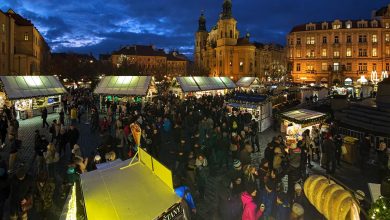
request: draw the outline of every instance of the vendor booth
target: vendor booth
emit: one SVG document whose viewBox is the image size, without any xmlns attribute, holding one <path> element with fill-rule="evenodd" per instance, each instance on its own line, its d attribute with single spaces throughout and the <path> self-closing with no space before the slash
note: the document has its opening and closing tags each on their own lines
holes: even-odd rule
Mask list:
<svg viewBox="0 0 390 220">
<path fill-rule="evenodd" d="M 8 106 L 14 105 L 17 115 L 17 119 L 24 119 L 35 116 L 41 115 L 42 109 L 46 107 L 49 114 L 59 109 L 61 101 L 61 96 L 67 92 L 63 85 L 59 81 L 56 77 L 52 76 L 0 76 L 2 87 L 2 91 L 0 94 L 0 104 L 2 108 L 4 104 Z"/>
<path fill-rule="evenodd" d="M 305 109 L 300 109 L 286 112 L 280 114 L 281 119 L 281 131 L 287 135 L 287 139 L 295 139 L 299 136 L 301 136 L 303 132 L 307 129 L 311 130 L 313 126 L 317 126 L 324 123 L 327 117 L 327 115 L 323 113 Z"/>
<path fill-rule="evenodd" d="M 236 88 L 236 86 L 230 78 L 226 77 L 208 77 L 192 76 L 187 77 L 176 77 L 176 82 L 170 90 L 183 99 L 187 95 L 199 97 L 203 95 L 224 95 L 229 90 Z M 178 85 L 179 87 L 181 89 L 178 89 Z"/>
<path fill-rule="evenodd" d="M 141 101 L 145 101 L 152 98 L 157 92 L 152 76 L 104 76 L 101 80 L 93 93 L 100 95 L 100 102 L 102 107 L 103 101 L 110 100 L 108 101 L 124 102 L 131 102 L 139 100 Z"/>
<path fill-rule="evenodd" d="M 320 87 L 316 86 L 318 87 L 302 87 L 300 88 L 301 94 L 301 103 L 307 102 L 308 101 L 312 101 L 316 102 L 316 101 L 324 99 L 328 97 L 329 90 L 325 87 Z"/>
<path fill-rule="evenodd" d="M 253 119 L 258 123 L 258 132 L 262 132 L 269 128 L 272 124 L 272 104 L 269 98 L 265 95 L 257 95 L 239 94 L 235 94 L 232 99 L 229 100 L 227 104 L 229 111 L 229 113 L 234 114 L 234 111 L 240 111 L 244 112 L 246 111 L 251 114 Z"/>
<path fill-rule="evenodd" d="M 138 161 L 134 162 L 129 160 L 110 164 L 109 166 L 85 173 L 80 176 L 81 196 L 80 200 L 84 201 L 85 213 L 84 219 L 93 220 L 99 220 L 103 219 L 118 220 L 136 219 L 141 220 L 168 220 L 166 219 L 179 220 L 184 219 L 186 211 L 182 203 L 182 199 L 175 194 L 173 187 L 172 172 L 140 148 L 138 148 Z"/>
<path fill-rule="evenodd" d="M 237 87 L 241 88 L 240 89 L 240 90 L 247 91 L 251 91 L 259 93 L 265 93 L 266 91 L 266 89 L 264 85 L 263 85 L 258 77 L 241 77 L 236 83 Z"/>
</svg>

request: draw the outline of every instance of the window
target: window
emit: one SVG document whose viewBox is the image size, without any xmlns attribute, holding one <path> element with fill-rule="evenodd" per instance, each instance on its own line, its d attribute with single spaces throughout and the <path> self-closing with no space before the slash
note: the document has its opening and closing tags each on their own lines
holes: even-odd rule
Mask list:
<svg viewBox="0 0 390 220">
<path fill-rule="evenodd" d="M 301 50 L 297 50 L 296 53 L 296 57 L 299 58 L 301 57 Z"/>
<path fill-rule="evenodd" d="M 309 31 L 315 30 L 315 25 L 311 24 L 307 24 L 309 25 L 306 25 L 306 30 Z"/>
<path fill-rule="evenodd" d="M 373 57 L 377 57 L 377 48 L 372 48 L 372 55 Z"/>
<path fill-rule="evenodd" d="M 323 31 L 324 30 L 328 29 L 328 23 L 323 23 L 322 26 Z"/>
<path fill-rule="evenodd" d="M 339 71 L 340 64 L 338 63 L 333 63 L 333 70 L 335 71 Z"/>
<path fill-rule="evenodd" d="M 388 46 L 386 46 L 385 51 L 386 56 L 390 56 L 390 47 Z"/>
<path fill-rule="evenodd" d="M 322 49 L 322 54 L 321 52 L 322 57 L 326 57 L 327 55 L 327 49 Z"/>
<path fill-rule="evenodd" d="M 367 71 L 367 63 L 359 63 L 358 66 L 358 70 L 361 71 Z"/>
<path fill-rule="evenodd" d="M 372 43 L 377 43 L 377 35 L 375 34 L 373 35 L 372 36 Z"/>
<path fill-rule="evenodd" d="M 352 56 L 352 52 L 351 48 L 347 48 L 346 51 L 346 55 L 347 57 L 351 57 Z"/>
<path fill-rule="evenodd" d="M 334 38 L 334 43 L 337 44 L 339 43 L 339 38 L 340 37 L 336 36 Z"/>
<path fill-rule="evenodd" d="M 315 37 L 307 37 L 306 40 L 306 44 L 313 45 L 315 44 Z"/>
<path fill-rule="evenodd" d="M 349 35 L 348 34 L 346 41 L 348 43 L 352 43 L 352 37 Z"/>
<path fill-rule="evenodd" d="M 349 29 L 350 29 L 352 25 L 351 26 L 351 22 L 347 22 L 346 24 L 346 28 Z"/>
<path fill-rule="evenodd" d="M 325 44 L 327 43 L 327 37 L 325 35 L 322 39 L 322 43 Z"/>
<path fill-rule="evenodd" d="M 306 70 L 309 71 L 313 71 L 314 70 L 314 66 L 311 64 L 307 64 Z"/>
<path fill-rule="evenodd" d="M 346 70 L 348 71 L 352 71 L 352 64 L 351 63 L 347 63 L 346 66 Z"/>
<path fill-rule="evenodd" d="M 341 27 L 341 25 L 339 24 L 333 24 L 333 29 L 340 29 Z"/>
<path fill-rule="evenodd" d="M 359 35 L 359 41 L 357 42 L 362 43 L 366 43 L 367 41 L 367 36 L 365 35 Z"/>
<path fill-rule="evenodd" d="M 234 31 L 230 30 L 230 38 L 233 38 L 233 32 Z"/>
<path fill-rule="evenodd" d="M 359 57 L 367 57 L 367 49 L 359 49 Z"/>
<path fill-rule="evenodd" d="M 390 34 L 385 34 L 385 42 L 390 42 Z"/>
<path fill-rule="evenodd" d="M 290 49 L 289 56 L 291 58 L 293 58 L 293 49 Z"/>
<path fill-rule="evenodd" d="M 375 71 L 378 69 L 375 67 L 377 67 L 376 63 L 373 63 L 373 65 L 372 70 Z"/>
<path fill-rule="evenodd" d="M 299 63 L 297 63 L 296 67 L 296 71 L 301 71 L 301 64 Z"/>
<path fill-rule="evenodd" d="M 29 40 L 29 37 L 27 32 L 25 32 L 24 36 L 24 40 L 27 41 Z"/>
<path fill-rule="evenodd" d="M 386 70 L 386 71 L 390 71 L 390 67 L 389 63 L 386 63 L 386 68 L 385 66 Z"/>
<path fill-rule="evenodd" d="M 299 45 L 301 45 L 301 38 L 297 38 L 296 40 L 296 44 Z"/>
<path fill-rule="evenodd" d="M 315 57 L 315 53 L 314 50 L 308 50 L 306 54 L 306 56 L 310 58 L 314 58 Z"/>
<path fill-rule="evenodd" d="M 5 24 L 2 24 L 2 31 L 5 32 Z"/>
<path fill-rule="evenodd" d="M 244 63 L 245 62 L 241 61 L 240 60 L 239 67 L 240 72 L 243 72 L 244 68 Z"/>
<path fill-rule="evenodd" d="M 328 70 L 328 66 L 327 63 L 322 63 L 321 66 L 321 70 L 323 71 L 327 71 Z"/>
<path fill-rule="evenodd" d="M 334 57 L 340 57 L 340 55 L 339 51 L 334 51 L 334 55 L 333 53 Z"/>
<path fill-rule="evenodd" d="M 390 28 L 390 24 L 388 23 L 386 23 L 385 26 L 386 29 L 389 29 Z"/>
<path fill-rule="evenodd" d="M 374 19 L 371 23 L 371 25 L 373 28 L 377 28 L 378 26 L 378 22 L 375 20 Z"/>
</svg>

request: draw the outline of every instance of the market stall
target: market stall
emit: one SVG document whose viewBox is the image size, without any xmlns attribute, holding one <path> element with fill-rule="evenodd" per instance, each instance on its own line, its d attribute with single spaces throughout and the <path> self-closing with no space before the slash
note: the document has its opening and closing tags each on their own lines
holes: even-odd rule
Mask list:
<svg viewBox="0 0 390 220">
<path fill-rule="evenodd" d="M 307 129 L 311 130 L 313 126 L 317 126 L 324 123 L 327 117 L 327 115 L 323 113 L 310 110 L 306 109 L 299 109 L 297 110 L 289 111 L 280 114 L 281 122 L 281 131 L 287 135 L 287 139 L 295 139 L 299 136 L 301 136 L 303 132 Z"/>
<path fill-rule="evenodd" d="M 301 103 L 307 102 L 310 101 L 316 101 L 324 99 L 327 97 L 328 97 L 328 89 L 325 87 L 307 87 L 305 86 L 300 88 L 301 97 Z"/>
<path fill-rule="evenodd" d="M 269 98 L 265 95 L 256 95 L 240 94 L 236 94 L 233 98 L 229 100 L 227 104 L 229 111 L 229 113 L 234 114 L 235 109 L 237 111 L 248 112 L 252 115 L 252 119 L 254 119 L 258 124 L 258 132 L 262 132 L 269 128 L 272 124 L 272 104 Z"/>
<path fill-rule="evenodd" d="M 2 92 L 0 94 L 0 104 L 2 108 L 4 104 L 9 107 L 14 104 L 17 115 L 17 119 L 23 119 L 39 115 L 41 115 L 41 110 L 46 107 L 49 113 L 55 112 L 59 108 L 61 101 L 61 96 L 67 92 L 63 85 L 59 81 L 56 77 L 52 76 L 0 76 Z"/>
<path fill-rule="evenodd" d="M 131 102 L 139 100 L 141 101 L 145 101 L 152 98 L 157 92 L 154 82 L 151 76 L 104 76 L 101 80 L 93 93 L 100 95 L 101 108 L 103 105 L 103 101 L 107 100 L 125 103 L 126 102 Z"/>
<path fill-rule="evenodd" d="M 138 161 L 134 162 L 129 160 L 113 164 L 112 166 L 85 173 L 80 176 L 81 182 L 81 187 L 85 209 L 86 219 L 92 220 L 109 219 L 113 220 L 126 219 L 148 220 L 152 219 L 159 220 L 168 220 L 166 219 L 179 220 L 184 219 L 185 211 L 181 203 L 181 198 L 176 195 L 173 188 L 172 175 L 170 170 L 163 166 L 163 165 L 140 148 L 138 148 Z"/>
<path fill-rule="evenodd" d="M 265 93 L 266 91 L 266 89 L 264 85 L 263 85 L 258 77 L 241 77 L 236 83 L 237 87 L 241 88 L 240 89 L 240 90 L 247 91 L 251 91 L 259 93 Z"/>
<path fill-rule="evenodd" d="M 169 90 L 182 98 L 188 95 L 190 96 L 194 96 L 198 97 L 204 95 L 224 95 L 229 90 L 236 88 L 236 86 L 230 78 L 226 77 L 208 77 L 192 76 L 187 77 L 176 77 L 176 86 Z M 179 90 L 177 86 L 181 87 Z"/>
</svg>

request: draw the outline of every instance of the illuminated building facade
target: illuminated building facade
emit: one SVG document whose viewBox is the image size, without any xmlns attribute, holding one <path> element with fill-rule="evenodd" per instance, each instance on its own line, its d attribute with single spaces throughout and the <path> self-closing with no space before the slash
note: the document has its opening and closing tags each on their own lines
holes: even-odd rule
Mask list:
<svg viewBox="0 0 390 220">
<path fill-rule="evenodd" d="M 390 5 L 373 12 L 372 19 L 364 20 L 338 20 L 323 22 L 309 23 L 293 27 L 287 38 L 288 42 L 288 57 L 291 64 L 291 73 L 294 81 L 307 83 L 311 82 L 315 83 L 326 82 L 330 84 L 341 83 L 352 83 L 370 80 L 372 76 L 380 78 L 387 75 L 390 70 Z"/>
<path fill-rule="evenodd" d="M 265 45 L 260 43 L 253 43 L 249 41 L 250 35 L 248 34 L 244 37 L 240 37 L 240 32 L 237 28 L 237 22 L 232 14 L 232 4 L 231 0 L 224 0 L 222 12 L 216 25 L 208 32 L 206 26 L 206 19 L 202 13 L 198 21 L 198 29 L 195 35 L 195 42 L 194 59 L 195 65 L 202 69 L 206 69 L 210 76 L 227 76 L 235 80 L 245 76 L 255 76 L 265 80 L 269 74 L 271 76 L 278 74 L 283 75 L 286 71 L 287 61 L 285 49 L 282 46 L 274 44 Z"/>
<path fill-rule="evenodd" d="M 31 75 L 47 73 L 47 69 L 50 56 L 50 49 L 42 36 L 37 29 L 31 22 L 31 21 L 24 18 L 10 9 L 5 13 L 0 10 L 0 32 L 1 40 L 0 63 L 0 74 L 5 75 Z"/>
</svg>

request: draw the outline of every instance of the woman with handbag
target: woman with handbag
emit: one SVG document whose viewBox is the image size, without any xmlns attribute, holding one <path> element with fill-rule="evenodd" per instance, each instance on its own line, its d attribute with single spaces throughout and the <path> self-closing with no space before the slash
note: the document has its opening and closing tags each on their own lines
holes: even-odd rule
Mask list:
<svg viewBox="0 0 390 220">
<path fill-rule="evenodd" d="M 28 218 L 27 212 L 32 208 L 33 203 L 32 198 L 33 186 L 33 182 L 30 176 L 26 174 L 28 170 L 24 167 L 17 169 L 15 175 L 11 179 L 10 183 L 11 183 L 10 206 L 10 220 L 16 220 L 18 219 L 27 220 Z"/>
</svg>

